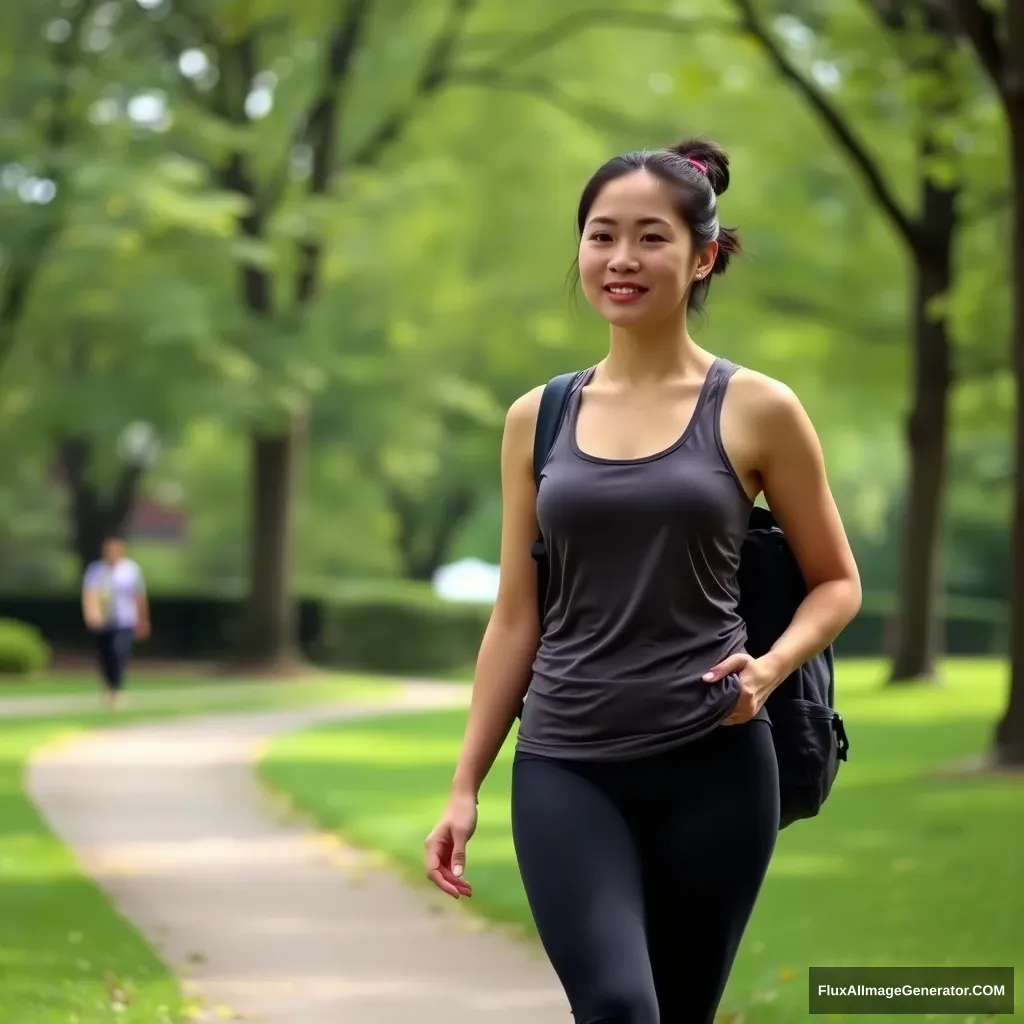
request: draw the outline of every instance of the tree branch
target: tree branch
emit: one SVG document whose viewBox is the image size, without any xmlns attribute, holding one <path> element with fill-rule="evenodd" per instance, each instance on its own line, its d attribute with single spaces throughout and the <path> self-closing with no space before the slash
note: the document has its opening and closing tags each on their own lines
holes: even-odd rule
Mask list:
<svg viewBox="0 0 1024 1024">
<path fill-rule="evenodd" d="M 342 95 L 348 80 L 373 0 L 350 0 L 342 19 L 333 32 L 329 45 L 323 79 L 319 92 L 308 108 L 301 127 L 301 140 L 310 146 L 313 157 L 308 191 L 312 195 L 323 195 L 328 191 L 336 163 L 336 153 Z M 322 247 L 319 238 L 311 238 L 299 244 L 299 267 L 295 280 L 295 301 L 300 307 L 308 303 L 314 294 Z M 276 204 L 286 185 L 292 147 L 288 146 L 272 187 L 271 202 Z"/>
<path fill-rule="evenodd" d="M 413 94 L 404 104 L 383 120 L 374 132 L 345 161 L 350 166 L 371 166 L 386 148 L 397 139 L 422 101 L 437 91 L 448 79 L 452 72 L 452 58 L 464 31 L 465 24 L 477 0 L 450 0 L 447 14 L 426 55 L 423 67 L 414 87 Z"/>
<path fill-rule="evenodd" d="M 76 503 L 88 506 L 90 510 L 96 507 L 96 491 L 90 482 L 88 473 L 92 455 L 92 441 L 85 436 L 68 436 L 60 439 L 57 446 L 57 453 L 66 484 L 76 498 Z"/>
<path fill-rule="evenodd" d="M 734 20 L 704 16 L 699 18 L 667 15 L 650 12 L 633 12 L 616 8 L 598 9 L 575 12 L 559 19 L 539 30 L 513 42 L 491 58 L 490 65 L 507 70 L 512 65 L 543 53 L 591 28 L 620 26 L 629 29 L 665 33 L 691 32 L 695 29 L 717 28 L 733 33 L 737 27 Z M 469 46 L 478 41 L 471 35 L 466 41 Z M 480 37 L 481 42 L 487 37 Z"/>
<path fill-rule="evenodd" d="M 884 27 L 896 33 L 902 33 L 920 27 L 930 32 L 935 33 L 950 29 L 951 13 L 946 0 L 864 0 L 867 5 L 879 19 Z M 915 24 L 914 17 L 920 15 L 920 25 Z"/>
<path fill-rule="evenodd" d="M 1002 47 L 999 41 L 995 14 L 983 6 L 979 0 L 950 0 L 953 12 L 962 30 L 971 42 L 982 65 L 1000 94 L 1004 94 L 1004 56 Z"/>
<path fill-rule="evenodd" d="M 905 212 L 887 183 L 879 167 L 838 110 L 815 85 L 806 78 L 789 59 L 756 15 L 751 0 L 733 0 L 745 30 L 758 41 L 780 76 L 794 88 L 817 114 L 863 176 L 870 192 L 910 248 L 916 250 L 920 243 L 918 227 Z"/>
<path fill-rule="evenodd" d="M 310 186 L 311 195 L 325 194 L 339 162 L 336 154 L 339 116 L 340 93 L 351 66 L 372 0 L 352 0 L 348 9 L 348 17 L 339 27 L 332 44 L 324 86 L 307 119 L 307 137 L 315 138 Z M 384 120 L 363 147 L 347 160 L 348 165 L 369 164 L 375 161 L 386 146 L 399 135 L 421 100 L 434 92 L 443 84 L 451 69 L 452 56 L 463 31 L 466 19 L 478 0 L 450 0 L 445 17 L 426 54 L 424 64 L 415 84 L 412 97 L 398 110 Z M 314 237 L 300 243 L 299 270 L 296 277 L 295 298 L 299 308 L 309 302 L 315 291 L 322 250 L 321 239 Z M 283 189 L 287 174 L 287 165 L 282 165 L 274 188 Z"/>
<path fill-rule="evenodd" d="M 330 175 L 323 158 L 328 149 L 333 157 L 334 137 L 338 95 L 351 69 L 353 59 L 368 15 L 372 6 L 372 0 L 353 0 L 346 4 L 341 19 L 334 29 L 329 43 L 322 82 L 314 98 L 300 117 L 292 138 L 276 170 L 271 173 L 264 188 L 260 190 L 259 205 L 261 211 L 269 211 L 279 203 L 287 187 L 289 171 L 295 148 L 303 142 L 314 149 L 311 190 L 315 194 L 322 194 L 326 189 Z"/>
<path fill-rule="evenodd" d="M 534 97 L 581 122 L 601 131 L 609 131 L 618 133 L 642 130 L 641 126 L 615 111 L 570 96 L 549 80 L 539 76 L 504 74 L 495 67 L 457 69 L 450 74 L 449 83 L 453 85 L 465 85 L 522 94 Z"/>
</svg>

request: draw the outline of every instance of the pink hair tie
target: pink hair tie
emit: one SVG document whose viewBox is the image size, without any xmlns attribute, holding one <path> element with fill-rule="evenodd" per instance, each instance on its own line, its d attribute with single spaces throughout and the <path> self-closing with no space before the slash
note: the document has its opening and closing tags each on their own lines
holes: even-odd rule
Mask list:
<svg viewBox="0 0 1024 1024">
<path fill-rule="evenodd" d="M 702 163 L 691 157 L 686 157 L 687 161 L 692 165 L 706 175 L 708 173 L 708 169 L 706 165 Z"/>
</svg>

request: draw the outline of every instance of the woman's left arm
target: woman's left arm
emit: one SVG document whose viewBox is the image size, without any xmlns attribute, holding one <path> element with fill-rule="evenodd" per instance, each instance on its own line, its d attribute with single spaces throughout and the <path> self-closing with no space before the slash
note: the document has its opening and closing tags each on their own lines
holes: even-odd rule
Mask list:
<svg viewBox="0 0 1024 1024">
<path fill-rule="evenodd" d="M 862 598 L 860 575 L 828 481 L 822 449 L 812 422 L 796 395 L 789 388 L 775 384 L 761 407 L 763 417 L 761 481 L 765 499 L 785 535 L 804 577 L 808 590 L 791 623 L 768 652 L 759 660 L 779 683 L 789 676 L 796 668 L 829 645 L 858 613 Z"/>
</svg>

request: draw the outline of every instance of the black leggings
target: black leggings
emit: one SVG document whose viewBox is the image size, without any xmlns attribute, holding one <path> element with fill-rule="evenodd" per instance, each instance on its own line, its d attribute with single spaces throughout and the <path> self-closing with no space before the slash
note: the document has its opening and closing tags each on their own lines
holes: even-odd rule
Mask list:
<svg viewBox="0 0 1024 1024">
<path fill-rule="evenodd" d="M 565 990 L 576 1024 L 711 1024 L 775 846 L 779 816 L 778 772 L 769 723 L 754 721 L 743 725 L 718 727 L 712 734 L 676 751 L 630 762 L 568 762 L 517 752 L 512 772 L 512 828 L 520 872 L 542 944 Z"/>
</svg>

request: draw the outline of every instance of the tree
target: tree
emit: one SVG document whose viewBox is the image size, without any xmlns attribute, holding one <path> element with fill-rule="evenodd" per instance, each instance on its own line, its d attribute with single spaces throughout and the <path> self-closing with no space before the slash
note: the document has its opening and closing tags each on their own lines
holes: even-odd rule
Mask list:
<svg viewBox="0 0 1024 1024">
<path fill-rule="evenodd" d="M 1012 196 L 1011 286 L 1013 307 L 1010 346 L 1015 381 L 1014 472 L 1010 572 L 1010 686 L 1007 707 L 996 728 L 991 758 L 999 765 L 1024 766 L 1024 5 L 1015 0 L 1004 3 L 1001 16 L 978 0 L 945 0 L 943 7 L 957 18 L 960 28 L 973 47 L 982 68 L 989 77 L 1002 103 L 1009 137 Z"/>
<path fill-rule="evenodd" d="M 176 63 L 186 51 L 209 55 L 218 77 L 213 88 L 192 87 L 191 98 L 235 131 L 239 144 L 226 146 L 218 167 L 221 184 L 245 198 L 247 206 L 239 221 L 240 234 L 249 246 L 239 265 L 239 289 L 244 310 L 265 349 L 269 338 L 282 347 L 300 340 L 318 293 L 322 265 L 323 203 L 334 195 L 342 168 L 371 164 L 402 130 L 416 101 L 438 90 L 448 72 L 452 54 L 472 5 L 472 0 L 452 0 L 435 32 L 415 81 L 412 98 L 407 97 L 355 146 L 348 143 L 344 108 L 375 6 L 372 0 L 352 0 L 333 12 L 326 32 L 301 21 L 311 12 L 262 18 L 226 4 L 207 12 L 198 5 L 183 6 L 165 27 L 163 40 Z M 251 522 L 248 596 L 240 655 L 244 660 L 273 665 L 294 657 L 294 524 L 297 475 L 306 435 L 308 394 L 301 384 L 289 388 L 251 430 Z M 295 36 L 325 37 L 312 75 L 299 73 L 298 100 L 281 100 L 290 122 L 272 150 L 260 152 L 254 142 L 252 97 L 281 47 L 295 44 Z M 292 200 L 294 253 L 277 258 L 269 251 L 280 225 L 273 223 Z M 305 193 L 306 209 L 295 208 L 296 192 Z M 295 171 L 299 158 L 306 169 Z"/>
</svg>

